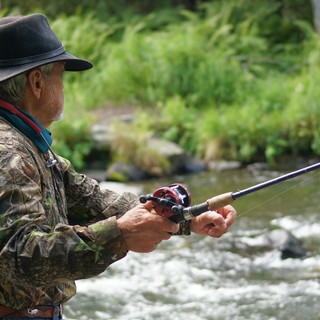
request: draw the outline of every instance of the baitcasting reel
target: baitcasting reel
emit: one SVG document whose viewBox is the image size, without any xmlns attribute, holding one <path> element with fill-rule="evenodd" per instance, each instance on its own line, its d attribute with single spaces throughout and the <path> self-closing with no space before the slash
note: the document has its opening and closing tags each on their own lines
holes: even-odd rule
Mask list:
<svg viewBox="0 0 320 320">
<path fill-rule="evenodd" d="M 191 198 L 189 190 L 182 184 L 175 183 L 166 187 L 162 187 L 158 189 L 151 195 L 143 195 L 139 198 L 141 203 L 145 203 L 149 200 L 153 202 L 153 207 L 157 214 L 161 216 L 166 217 L 175 222 L 178 223 L 185 219 L 181 216 L 183 209 L 189 207 L 191 202 Z"/>
</svg>

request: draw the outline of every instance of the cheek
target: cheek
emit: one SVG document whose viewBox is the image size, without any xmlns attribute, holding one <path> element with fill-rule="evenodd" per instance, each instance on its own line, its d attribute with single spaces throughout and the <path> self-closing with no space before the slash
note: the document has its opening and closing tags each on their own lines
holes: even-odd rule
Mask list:
<svg viewBox="0 0 320 320">
<path fill-rule="evenodd" d="M 57 105 L 58 108 L 63 106 L 64 99 L 64 95 L 63 86 L 59 85 L 55 87 L 53 91 L 52 89 L 51 96 L 51 98 L 53 102 Z"/>
<path fill-rule="evenodd" d="M 64 91 L 62 88 L 61 92 L 60 97 L 62 104 L 64 100 Z"/>
<path fill-rule="evenodd" d="M 60 87 L 56 86 L 57 87 L 51 87 L 49 93 L 49 107 L 48 105 L 49 109 L 48 111 L 54 118 L 56 117 L 61 113 L 63 112 L 64 100 L 64 94 Z"/>
<path fill-rule="evenodd" d="M 58 89 L 58 94 L 60 103 L 64 104 L 63 103 L 64 99 L 64 88 L 63 83 L 61 83 L 59 88 Z"/>
</svg>

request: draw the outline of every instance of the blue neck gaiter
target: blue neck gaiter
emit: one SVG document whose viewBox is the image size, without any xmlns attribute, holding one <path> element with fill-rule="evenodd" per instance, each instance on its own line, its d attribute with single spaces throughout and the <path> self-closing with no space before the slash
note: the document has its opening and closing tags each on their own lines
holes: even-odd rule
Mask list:
<svg viewBox="0 0 320 320">
<path fill-rule="evenodd" d="M 46 153 L 51 145 L 52 141 L 51 133 L 46 129 L 32 116 L 28 113 L 21 109 L 5 101 L 0 99 L 0 115 L 4 118 L 20 131 L 33 142 L 38 149 L 42 153 Z"/>
</svg>

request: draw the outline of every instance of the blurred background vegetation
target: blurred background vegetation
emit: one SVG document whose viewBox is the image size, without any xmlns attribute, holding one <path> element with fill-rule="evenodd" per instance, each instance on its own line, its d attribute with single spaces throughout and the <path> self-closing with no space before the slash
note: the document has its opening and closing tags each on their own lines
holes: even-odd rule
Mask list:
<svg viewBox="0 0 320 320">
<path fill-rule="evenodd" d="M 116 107 L 120 105 L 134 106 L 140 112 L 134 132 L 140 136 L 153 135 L 174 141 L 191 153 L 209 161 L 213 157 L 249 163 L 255 161 L 266 161 L 272 164 L 287 156 L 293 157 L 297 156 L 316 157 L 320 155 L 320 87 L 320 40 L 313 23 L 312 0 L 201 0 L 124 0 L 114 1 L 46 0 L 1 0 L 0 16 L 40 12 L 47 15 L 54 30 L 59 36 L 69 52 L 93 62 L 95 66 L 92 71 L 81 73 L 67 73 L 65 79 L 65 120 L 54 124 L 55 150 L 72 161 L 79 170 L 85 166 L 84 159 L 93 146 L 90 131 L 93 121 L 89 111 L 106 105 Z"/>
</svg>

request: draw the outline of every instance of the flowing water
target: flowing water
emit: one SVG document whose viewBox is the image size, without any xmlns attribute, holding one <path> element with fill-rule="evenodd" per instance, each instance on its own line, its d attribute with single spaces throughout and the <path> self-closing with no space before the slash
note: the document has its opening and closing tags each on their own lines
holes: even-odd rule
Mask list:
<svg viewBox="0 0 320 320">
<path fill-rule="evenodd" d="M 250 320 L 313 320 L 320 319 L 320 284 L 319 280 L 320 262 L 320 191 L 318 187 L 320 176 L 320 171 L 315 171 L 238 199 L 232 204 L 238 210 L 238 218 L 230 232 L 219 239 L 194 235 L 181 237 L 176 236 L 161 244 L 155 252 L 147 254 L 129 253 L 127 257 L 111 266 L 98 277 L 77 282 L 78 293 L 65 307 L 66 319 L 163 320 Z M 188 186 L 192 195 L 192 204 L 200 203 L 220 193 L 239 190 L 273 178 L 286 172 L 237 170 L 228 172 L 208 173 L 177 177 L 171 181 L 162 180 L 150 181 L 143 186 L 145 193 L 151 193 L 156 189 L 174 182 L 179 182 Z M 278 249 L 261 247 L 258 242 L 273 229 L 289 230 L 300 241 L 308 255 L 302 259 L 293 258 L 281 259 L 281 253 Z"/>
</svg>

